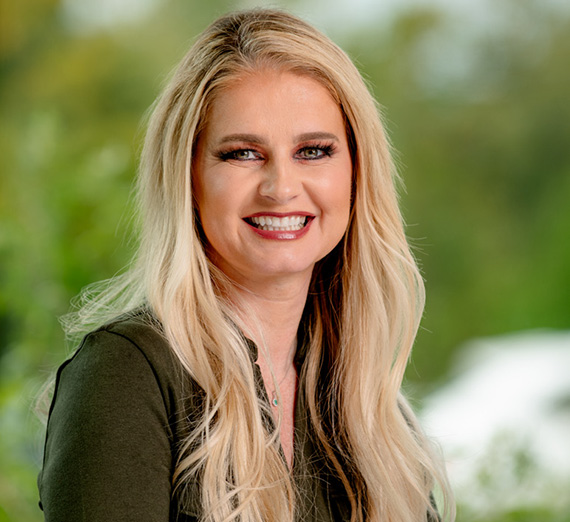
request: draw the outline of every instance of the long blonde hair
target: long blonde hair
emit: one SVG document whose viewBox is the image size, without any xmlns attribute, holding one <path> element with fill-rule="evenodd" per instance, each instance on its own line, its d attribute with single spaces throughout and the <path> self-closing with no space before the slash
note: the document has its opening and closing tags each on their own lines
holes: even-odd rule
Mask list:
<svg viewBox="0 0 570 522">
<path fill-rule="evenodd" d="M 356 68 L 344 52 L 314 28 L 294 16 L 278 10 L 259 9 L 234 13 L 220 18 L 202 33 L 183 60 L 154 106 L 142 154 L 138 188 L 142 233 L 139 254 L 131 270 L 95 299 L 78 318 L 85 326 L 122 308 L 145 303 L 160 320 L 171 347 L 190 377 L 205 391 L 205 406 L 180 452 L 173 480 L 176 490 L 183 493 L 191 482 L 199 479 L 203 521 L 292 521 L 296 495 L 287 467 L 279 453 L 276 433 L 267 433 L 262 418 L 264 407 L 257 396 L 249 350 L 234 310 L 224 301 L 224 288 L 231 283 L 208 261 L 192 195 L 192 152 L 216 94 L 243 73 L 270 67 L 313 77 L 328 89 L 344 115 L 354 166 L 353 199 L 349 227 L 342 242 L 315 267 L 305 313 L 307 358 L 300 381 L 305 390 L 318 445 L 345 489 L 352 508 L 352 521 L 418 522 L 431 511 L 430 492 L 438 482 L 449 500 L 444 469 L 399 391 L 424 305 L 424 286 L 406 240 L 395 188 L 395 172 L 377 106 Z"/>
</svg>

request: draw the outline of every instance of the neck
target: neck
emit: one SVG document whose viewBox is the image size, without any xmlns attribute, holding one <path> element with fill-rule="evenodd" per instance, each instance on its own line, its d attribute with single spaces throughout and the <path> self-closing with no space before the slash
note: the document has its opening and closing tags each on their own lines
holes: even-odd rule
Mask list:
<svg viewBox="0 0 570 522">
<path fill-rule="evenodd" d="M 234 285 L 231 289 L 230 299 L 236 303 L 246 335 L 250 336 L 259 348 L 260 358 L 260 363 L 267 362 L 262 360 L 265 353 L 277 377 L 283 374 L 291 364 L 295 353 L 297 332 L 307 297 L 310 278 L 305 277 L 299 278 L 290 278 L 286 281 L 280 281 L 256 285 Z"/>
</svg>

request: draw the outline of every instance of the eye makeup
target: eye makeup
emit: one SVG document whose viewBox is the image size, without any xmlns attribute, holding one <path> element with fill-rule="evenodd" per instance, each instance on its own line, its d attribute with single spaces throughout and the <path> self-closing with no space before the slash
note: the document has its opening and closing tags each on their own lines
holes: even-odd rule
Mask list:
<svg viewBox="0 0 570 522">
<path fill-rule="evenodd" d="M 326 157 L 331 157 L 335 152 L 337 148 L 333 142 L 317 142 L 304 145 L 300 148 L 298 150 L 295 155 L 298 158 L 302 160 L 312 161 L 322 159 Z"/>
<path fill-rule="evenodd" d="M 317 142 L 305 144 L 298 148 L 294 155 L 295 159 L 306 161 L 313 161 L 331 157 L 335 152 L 337 148 L 334 142 Z M 264 159 L 264 155 L 254 148 L 247 146 L 235 145 L 237 146 L 224 148 L 214 153 L 214 156 L 221 161 L 256 161 Z"/>
</svg>

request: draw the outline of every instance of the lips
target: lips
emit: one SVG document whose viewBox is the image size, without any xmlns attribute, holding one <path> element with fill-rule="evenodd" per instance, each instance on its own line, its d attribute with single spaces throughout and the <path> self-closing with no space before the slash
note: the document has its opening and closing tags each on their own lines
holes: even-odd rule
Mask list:
<svg viewBox="0 0 570 522">
<path fill-rule="evenodd" d="M 298 239 L 304 236 L 308 231 L 315 216 L 311 214 L 304 212 L 276 213 L 267 214 L 260 212 L 243 218 L 244 220 L 256 234 L 265 239 L 276 240 L 289 240 Z"/>
<path fill-rule="evenodd" d="M 260 230 L 271 231 L 298 231 L 305 227 L 309 217 L 305 215 L 289 215 L 281 217 L 273 215 L 259 215 L 251 217 L 245 219 L 249 224 Z"/>
</svg>

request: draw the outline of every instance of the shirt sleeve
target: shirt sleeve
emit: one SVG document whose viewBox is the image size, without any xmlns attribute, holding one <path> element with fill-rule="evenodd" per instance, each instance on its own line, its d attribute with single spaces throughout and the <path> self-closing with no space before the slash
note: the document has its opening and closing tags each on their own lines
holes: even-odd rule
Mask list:
<svg viewBox="0 0 570 522">
<path fill-rule="evenodd" d="M 59 371 L 47 428 L 43 470 L 39 478 L 41 505 L 47 522 L 107 522 L 111 521 L 168 522 L 169 518 L 173 461 L 171 444 L 172 438 L 167 407 L 154 369 L 138 346 L 122 335 L 103 330 L 89 334 L 73 358 L 62 366 Z"/>
</svg>

